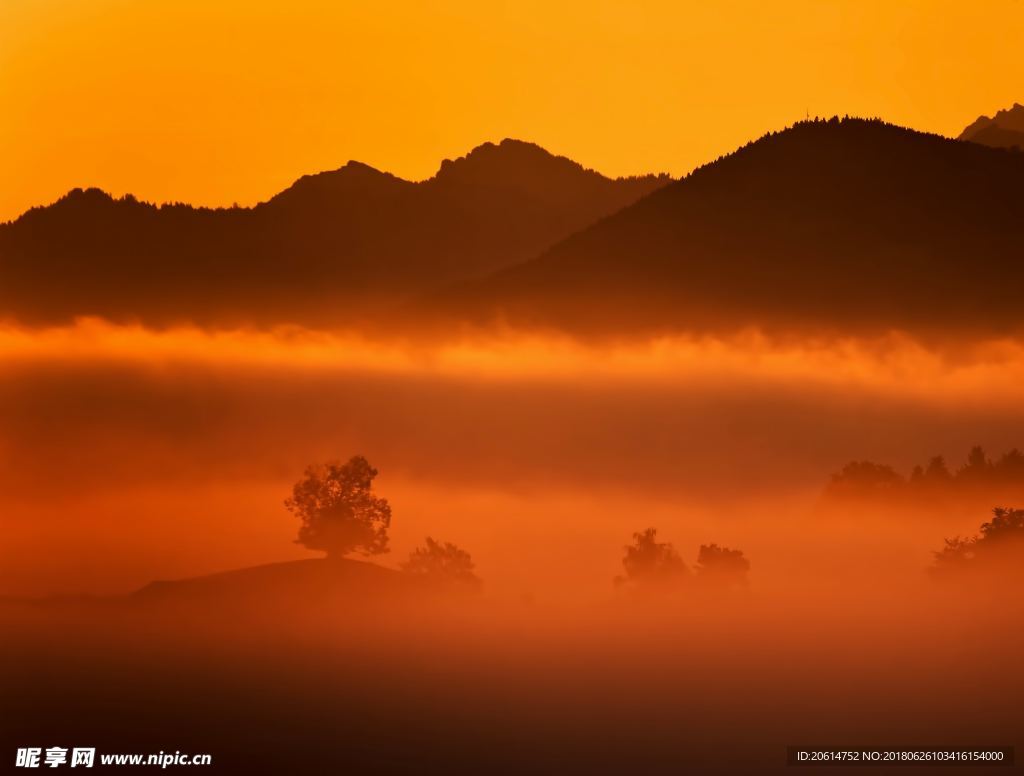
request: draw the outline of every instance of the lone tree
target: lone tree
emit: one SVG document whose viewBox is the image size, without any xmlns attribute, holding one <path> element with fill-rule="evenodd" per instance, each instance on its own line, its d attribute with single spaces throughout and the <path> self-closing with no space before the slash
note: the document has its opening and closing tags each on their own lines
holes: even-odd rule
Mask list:
<svg viewBox="0 0 1024 776">
<path fill-rule="evenodd" d="M 648 585 L 656 584 L 663 585 L 679 582 L 689 575 L 689 569 L 671 544 L 657 541 L 657 531 L 654 527 L 633 534 L 634 543 L 626 547 L 626 552 L 622 562 L 626 574 L 625 581 Z M 620 577 L 616 577 L 617 584 L 625 580 Z"/>
<path fill-rule="evenodd" d="M 372 492 L 372 483 L 378 473 L 363 456 L 354 456 L 345 464 L 334 462 L 309 467 L 300 481 L 294 485 L 291 496 L 283 502 L 287 509 L 302 521 L 296 542 L 312 550 L 325 551 L 329 557 L 340 557 L 356 551 L 367 556 L 388 552 L 388 530 L 391 519 L 391 509 L 386 499 L 376 496 Z"/>
<path fill-rule="evenodd" d="M 453 543 L 436 541 L 430 537 L 426 537 L 424 546 L 414 549 L 407 560 L 401 565 L 404 571 L 422 578 L 431 583 L 472 587 L 478 587 L 481 583 L 475 572 L 475 566 L 470 554 Z"/>
<path fill-rule="evenodd" d="M 714 544 L 701 545 L 698 553 L 697 570 L 697 576 L 701 581 L 721 587 L 745 587 L 748 582 L 748 573 L 751 565 L 741 550 L 734 550 Z"/>
</svg>

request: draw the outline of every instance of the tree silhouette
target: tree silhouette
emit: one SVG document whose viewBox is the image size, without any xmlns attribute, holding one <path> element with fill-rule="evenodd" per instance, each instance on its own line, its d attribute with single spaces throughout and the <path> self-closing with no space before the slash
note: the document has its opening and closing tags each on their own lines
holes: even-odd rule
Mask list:
<svg viewBox="0 0 1024 776">
<path fill-rule="evenodd" d="M 930 459 L 924 472 L 924 481 L 933 484 L 944 484 L 949 482 L 952 478 L 943 456 L 937 455 Z"/>
<path fill-rule="evenodd" d="M 1001 508 L 994 508 L 993 513 L 993 519 L 981 525 L 979 541 L 984 542 L 989 546 L 996 545 L 1005 546 L 1010 542 L 1021 542 L 1024 538 L 1024 510 Z"/>
<path fill-rule="evenodd" d="M 657 531 L 654 527 L 633 534 L 634 543 L 626 547 L 626 552 L 622 562 L 625 572 L 625 580 L 642 585 L 656 584 L 661 585 L 678 582 L 690 575 L 689 569 L 670 543 L 657 542 Z"/>
<path fill-rule="evenodd" d="M 407 560 L 402 565 L 403 570 L 436 584 L 476 587 L 481 583 L 475 572 L 475 565 L 469 553 L 450 542 L 439 542 L 428 536 L 425 540 L 425 545 L 414 549 Z"/>
<path fill-rule="evenodd" d="M 983 481 L 991 479 L 993 471 L 993 465 L 986 455 L 984 450 L 980 445 L 976 445 L 970 450 L 966 464 L 960 468 L 957 473 L 957 478 L 966 480 Z"/>
<path fill-rule="evenodd" d="M 968 571 L 994 571 L 1009 570 L 1020 571 L 1024 554 L 1024 510 L 998 507 L 993 510 L 993 519 L 981 525 L 979 534 L 972 537 L 957 537 L 946 540 L 943 549 L 935 553 L 935 564 L 932 571 L 941 576 L 948 576 Z"/>
<path fill-rule="evenodd" d="M 714 544 L 701 545 L 698 556 L 697 567 L 697 577 L 701 581 L 722 587 L 745 587 L 748 582 L 748 575 L 750 564 L 741 550 L 734 550 Z"/>
<path fill-rule="evenodd" d="M 998 461 L 993 464 L 992 470 L 997 479 L 1008 482 L 1019 481 L 1024 481 L 1024 455 L 1016 448 L 1014 448 L 1003 454 Z"/>
<path fill-rule="evenodd" d="M 356 551 L 368 556 L 388 552 L 388 530 L 391 519 L 391 509 L 386 499 L 375 496 L 372 492 L 372 482 L 378 473 L 363 456 L 355 456 L 343 464 L 335 462 L 308 467 L 302 479 L 293 488 L 292 495 L 284 502 L 287 509 L 301 520 L 297 542 L 310 549 L 326 551 L 329 557 L 340 557 Z"/>
</svg>

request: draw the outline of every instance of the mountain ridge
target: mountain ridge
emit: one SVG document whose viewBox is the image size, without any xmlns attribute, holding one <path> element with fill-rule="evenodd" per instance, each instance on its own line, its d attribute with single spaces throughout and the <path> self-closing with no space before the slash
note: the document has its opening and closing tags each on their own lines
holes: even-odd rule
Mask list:
<svg viewBox="0 0 1024 776">
<path fill-rule="evenodd" d="M 1012 260 L 1024 242 L 1024 202 L 1017 194 L 1024 183 L 1024 157 L 872 120 L 835 118 L 801 123 L 748 143 L 565 240 L 534 259 L 452 289 L 426 301 L 425 307 L 448 317 L 520 327 L 558 328 L 578 332 L 621 332 L 755 326 L 917 329 L 947 326 L 1018 327 L 1024 317 L 1016 312 L 1011 287 L 1024 281 L 1024 269 Z"/>
<path fill-rule="evenodd" d="M 500 142 L 484 141 L 460 157 L 443 159 L 434 174 L 421 180 L 407 179 L 355 159 L 350 159 L 338 168 L 303 174 L 283 189 L 263 200 L 247 206 L 234 205 L 226 206 L 196 205 L 178 200 L 158 202 L 141 198 L 130 192 L 118 197 L 97 186 L 74 186 L 52 202 L 32 206 L 23 212 L 0 223 L 0 227 L 16 223 L 29 214 L 80 198 L 137 204 L 157 209 L 182 208 L 200 212 L 253 211 L 267 206 L 288 192 L 317 181 L 356 180 L 368 181 L 373 180 L 387 181 L 406 186 L 420 186 L 437 181 L 451 179 L 453 171 L 467 165 L 473 165 L 481 158 L 506 149 L 529 149 L 531 153 L 565 169 L 573 169 L 592 179 L 621 183 L 656 181 L 668 182 L 674 179 L 666 173 L 650 173 L 611 177 L 562 155 L 552 154 L 537 143 L 504 137 Z"/>
<path fill-rule="evenodd" d="M 130 196 L 115 198 L 96 189 L 74 189 L 50 205 L 32 209 L 0 227 L 0 315 L 30 322 L 62 321 L 87 315 L 160 324 L 183 322 L 223 325 L 297 323 L 331 326 L 373 316 L 418 293 L 521 261 L 668 182 L 667 175 L 614 180 L 520 140 L 479 146 L 461 159 L 442 164 L 434 178 L 409 182 L 356 161 L 337 169 L 302 177 L 277 195 L 252 207 L 197 208 L 179 203 L 150 204 Z"/>
<path fill-rule="evenodd" d="M 1010 148 L 1024 149 L 1024 105 L 1015 102 L 1010 108 L 997 111 L 995 115 L 991 117 L 983 115 L 966 127 L 957 139 L 1000 148 Z"/>
</svg>

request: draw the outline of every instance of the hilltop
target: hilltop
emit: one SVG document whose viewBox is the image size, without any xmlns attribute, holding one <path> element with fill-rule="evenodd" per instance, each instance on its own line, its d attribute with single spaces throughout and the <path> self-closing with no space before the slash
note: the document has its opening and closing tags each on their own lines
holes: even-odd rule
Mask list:
<svg viewBox="0 0 1024 776">
<path fill-rule="evenodd" d="M 251 208 L 207 209 L 180 204 L 152 205 L 128 196 L 118 200 L 97 189 L 76 189 L 50 206 L 36 208 L 0 228 L 0 315 L 30 322 L 57 322 L 87 315 L 157 324 L 181 322 L 222 325 L 294 323 L 332 325 L 372 317 L 417 294 L 531 258 L 553 244 L 668 182 L 667 176 L 610 179 L 530 143 L 506 139 L 499 144 L 484 144 L 460 159 L 444 161 L 434 178 L 413 183 L 353 161 L 336 170 L 303 177 L 268 201 Z"/>
<path fill-rule="evenodd" d="M 606 333 L 693 328 L 737 328 L 750 325 L 858 330 L 912 329 L 1010 329 L 1024 322 L 1017 291 L 1024 279 L 1019 247 L 1024 243 L 1024 155 L 922 133 L 874 120 L 809 121 L 765 136 L 667 186 L 551 248 L 540 257 L 431 298 L 423 306 L 444 317 Z"/>
<path fill-rule="evenodd" d="M 993 117 L 981 116 L 973 122 L 959 135 L 958 139 L 995 147 L 1006 148 L 1024 149 L 1024 106 L 1015 103 L 1010 109 L 998 111 Z"/>
</svg>

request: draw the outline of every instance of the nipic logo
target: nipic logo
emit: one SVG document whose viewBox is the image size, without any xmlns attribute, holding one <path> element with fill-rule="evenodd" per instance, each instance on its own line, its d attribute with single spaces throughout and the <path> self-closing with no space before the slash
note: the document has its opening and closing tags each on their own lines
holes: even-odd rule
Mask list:
<svg viewBox="0 0 1024 776">
<path fill-rule="evenodd" d="M 53 768 L 69 763 L 69 748 L 59 747 L 49 747 L 44 750 L 40 747 L 31 747 L 27 748 L 18 748 L 16 756 L 16 767 L 39 768 L 42 760 L 43 765 Z M 95 762 L 95 748 L 72 748 L 70 752 L 70 767 L 93 767 Z"/>
<path fill-rule="evenodd" d="M 95 748 L 81 748 L 49 747 L 45 749 L 38 747 L 17 748 L 15 766 L 22 768 L 57 767 L 64 766 L 93 768 L 97 758 Z M 161 751 L 155 754 L 132 753 L 128 754 L 99 754 L 99 761 L 102 766 L 120 765 L 133 766 L 159 766 L 163 769 L 170 766 L 189 765 L 212 765 L 212 757 L 209 753 L 192 755 L 180 752 L 168 753 Z"/>
</svg>

